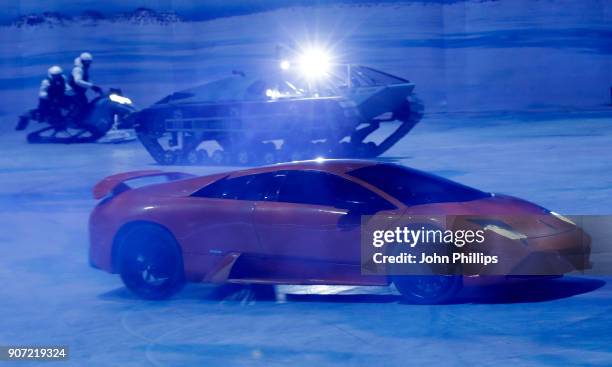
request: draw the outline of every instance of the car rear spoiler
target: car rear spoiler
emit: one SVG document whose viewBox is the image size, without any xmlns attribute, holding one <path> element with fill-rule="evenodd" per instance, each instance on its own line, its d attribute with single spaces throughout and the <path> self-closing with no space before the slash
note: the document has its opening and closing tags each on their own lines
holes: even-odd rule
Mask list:
<svg viewBox="0 0 612 367">
<path fill-rule="evenodd" d="M 160 177 L 165 176 L 169 180 L 176 180 L 185 178 L 196 177 L 193 175 L 180 172 L 166 172 L 159 170 L 141 170 L 139 171 L 133 171 L 112 175 L 105 178 L 96 184 L 93 189 L 93 197 L 96 199 L 100 199 L 112 193 L 117 194 L 126 190 L 131 189 L 125 182 L 130 180 L 148 177 Z"/>
</svg>

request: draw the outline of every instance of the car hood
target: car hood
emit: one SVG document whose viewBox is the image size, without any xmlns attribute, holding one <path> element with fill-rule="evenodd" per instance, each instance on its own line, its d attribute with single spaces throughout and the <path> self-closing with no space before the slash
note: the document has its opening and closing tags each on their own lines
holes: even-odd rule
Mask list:
<svg viewBox="0 0 612 367">
<path fill-rule="evenodd" d="M 414 215 L 461 216 L 455 227 L 464 227 L 459 223 L 471 223 L 483 228 L 488 225 L 492 225 L 519 232 L 530 238 L 549 236 L 575 229 L 575 225 L 561 220 L 542 207 L 525 200 L 505 195 L 493 194 L 489 197 L 465 202 L 443 203 L 428 204 L 416 206 L 407 210 L 405 214 Z"/>
</svg>

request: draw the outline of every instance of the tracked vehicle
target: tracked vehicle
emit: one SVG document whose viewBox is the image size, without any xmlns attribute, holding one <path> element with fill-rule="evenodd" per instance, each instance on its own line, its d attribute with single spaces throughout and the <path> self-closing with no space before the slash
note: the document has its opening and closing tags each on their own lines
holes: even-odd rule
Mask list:
<svg viewBox="0 0 612 367">
<path fill-rule="evenodd" d="M 407 80 L 366 66 L 341 64 L 333 65 L 318 61 L 310 64 L 298 63 L 282 60 L 277 70 L 251 75 L 236 71 L 230 76 L 169 95 L 150 107 L 131 116 L 139 138 L 152 157 L 161 164 L 228 164 L 245 165 L 316 158 L 373 157 L 381 155 L 410 131 L 423 116 L 423 105 L 414 93 L 415 85 Z M 394 122 L 393 131 L 385 137 L 373 133 L 385 122 Z"/>
</svg>

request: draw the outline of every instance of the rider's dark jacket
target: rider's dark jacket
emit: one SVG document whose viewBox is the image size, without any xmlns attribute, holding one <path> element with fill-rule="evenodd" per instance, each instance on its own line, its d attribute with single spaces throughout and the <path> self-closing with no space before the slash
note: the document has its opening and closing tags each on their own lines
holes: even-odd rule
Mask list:
<svg viewBox="0 0 612 367">
<path fill-rule="evenodd" d="M 67 84 L 64 76 L 60 75 L 59 77 L 55 78 L 49 76 L 41 81 L 39 92 L 39 98 L 49 100 L 58 100 L 63 98 L 71 89 L 69 85 Z"/>
<path fill-rule="evenodd" d="M 69 84 L 72 89 L 76 95 L 84 95 L 88 89 L 94 85 L 89 80 L 89 68 L 84 67 L 80 57 L 77 57 L 74 61 L 74 66 L 71 73 L 69 80 Z"/>
</svg>

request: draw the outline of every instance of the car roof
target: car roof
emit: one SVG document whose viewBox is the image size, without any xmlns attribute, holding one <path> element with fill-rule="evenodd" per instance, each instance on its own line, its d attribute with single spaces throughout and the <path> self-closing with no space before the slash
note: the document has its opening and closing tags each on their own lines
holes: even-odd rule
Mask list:
<svg viewBox="0 0 612 367">
<path fill-rule="evenodd" d="M 179 195 L 189 195 L 195 191 L 213 182 L 226 177 L 233 178 L 254 174 L 279 171 L 284 170 L 316 170 L 341 175 L 358 168 L 376 165 L 382 163 L 375 161 L 348 159 L 317 159 L 313 160 L 289 162 L 260 167 L 223 172 L 159 184 L 138 188 L 139 192 L 144 190 L 148 192 L 154 191 L 166 194 L 173 192 L 179 193 Z"/>
<path fill-rule="evenodd" d="M 267 166 L 241 170 L 229 173 L 229 177 L 237 177 L 246 175 L 284 170 L 315 170 L 338 174 L 343 174 L 356 169 L 368 166 L 379 164 L 380 162 L 374 161 L 351 159 L 317 159 L 313 160 L 299 161 L 285 163 L 281 163 Z"/>
</svg>

